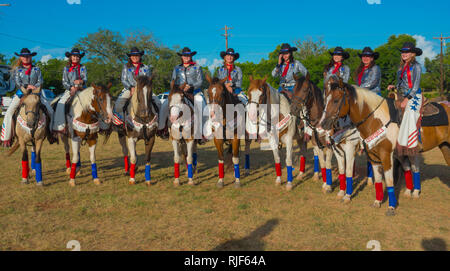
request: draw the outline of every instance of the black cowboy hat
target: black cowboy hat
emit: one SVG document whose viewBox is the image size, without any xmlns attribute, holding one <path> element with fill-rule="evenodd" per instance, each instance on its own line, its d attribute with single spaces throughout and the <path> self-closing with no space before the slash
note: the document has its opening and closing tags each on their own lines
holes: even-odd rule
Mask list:
<svg viewBox="0 0 450 271">
<path fill-rule="evenodd" d="M 16 53 L 15 54 L 16 56 L 23 57 L 30 56 L 34 56 L 38 53 L 34 52 L 32 54 L 28 48 L 23 48 L 22 50 L 21 48 L 20 54 Z"/>
<path fill-rule="evenodd" d="M 378 52 L 374 52 L 370 47 L 365 47 L 362 52 L 362 54 L 357 53 L 361 59 L 364 56 L 366 56 L 373 57 L 375 61 L 377 58 L 378 60 L 379 54 Z"/>
<path fill-rule="evenodd" d="M 344 51 L 344 49 L 343 48 L 338 46 L 337 48 L 336 46 L 333 52 L 329 51 L 329 54 L 333 56 L 334 55 L 342 55 L 344 59 L 348 59 L 350 56 L 348 52 Z"/>
<path fill-rule="evenodd" d="M 296 47 L 292 47 L 287 43 L 283 43 L 281 46 L 281 48 L 279 52 L 279 54 L 291 53 L 292 52 L 297 51 L 297 48 Z"/>
<path fill-rule="evenodd" d="M 223 51 L 220 54 L 221 58 L 224 58 L 226 54 L 227 55 L 231 55 L 234 56 L 234 60 L 237 60 L 239 57 L 240 56 L 239 53 L 235 53 L 234 49 L 233 48 L 229 48 L 225 51 L 227 52 Z"/>
<path fill-rule="evenodd" d="M 191 56 L 191 57 L 195 55 L 197 52 L 195 51 L 191 52 L 191 51 L 188 47 L 184 47 L 181 52 L 177 52 L 178 55 L 181 56 Z"/>
<path fill-rule="evenodd" d="M 65 56 L 69 58 L 70 56 L 75 55 L 80 57 L 80 58 L 84 57 L 85 53 L 84 51 L 82 54 L 78 48 L 74 48 L 70 51 L 72 52 L 67 52 L 66 51 Z"/>
<path fill-rule="evenodd" d="M 127 55 L 129 58 L 130 56 L 137 55 L 141 56 L 145 54 L 145 52 L 144 51 L 140 51 L 137 47 L 132 47 L 129 54 L 128 52 Z"/>
<path fill-rule="evenodd" d="M 414 43 L 410 42 L 405 42 L 400 50 L 403 53 L 409 52 L 413 52 L 418 56 L 422 55 L 423 52 L 422 49 L 418 48 L 415 47 Z"/>
</svg>

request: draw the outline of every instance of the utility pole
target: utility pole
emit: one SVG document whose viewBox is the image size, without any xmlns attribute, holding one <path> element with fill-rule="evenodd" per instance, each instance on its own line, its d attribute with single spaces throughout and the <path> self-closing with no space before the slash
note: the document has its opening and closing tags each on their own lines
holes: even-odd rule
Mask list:
<svg viewBox="0 0 450 271">
<path fill-rule="evenodd" d="M 444 43 L 446 39 L 450 39 L 450 37 L 443 37 L 442 32 L 440 37 L 433 37 L 433 39 L 439 39 L 440 41 L 441 50 L 440 59 L 440 74 L 441 72 L 440 81 L 441 90 L 440 92 L 440 96 L 443 97 L 444 91 L 444 77 L 443 60 L 443 49 Z"/>
<path fill-rule="evenodd" d="M 225 26 L 225 27 L 221 29 L 224 30 L 225 30 L 225 34 L 223 34 L 221 35 L 225 37 L 226 47 L 226 51 L 228 48 L 228 37 L 232 35 L 230 34 L 228 34 L 228 30 L 233 29 L 231 28 L 226 25 Z"/>
<path fill-rule="evenodd" d="M 6 4 L 0 4 L 0 6 L 10 6 L 10 4 L 8 3 Z"/>
</svg>

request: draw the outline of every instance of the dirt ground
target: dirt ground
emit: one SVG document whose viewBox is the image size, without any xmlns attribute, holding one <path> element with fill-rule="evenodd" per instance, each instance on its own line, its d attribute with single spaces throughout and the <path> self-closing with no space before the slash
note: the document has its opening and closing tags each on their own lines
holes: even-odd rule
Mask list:
<svg viewBox="0 0 450 271">
<path fill-rule="evenodd" d="M 153 154 L 151 175 L 156 184 L 148 188 L 144 183 L 143 142 L 138 143 L 139 162 L 136 177 L 138 183 L 133 186 L 128 185 L 128 177 L 123 174 L 123 160 L 116 133 L 106 145 L 99 144 L 97 151 L 98 175 L 103 183 L 98 186 L 93 183 L 90 171 L 88 150 L 86 146 L 82 147 L 81 155 L 83 168 L 75 188 L 69 187 L 62 145 L 44 145 L 42 156 L 44 187 L 37 187 L 34 181 L 26 186 L 21 184 L 21 155 L 18 151 L 10 157 L 5 156 L 6 150 L 0 150 L 0 250 L 67 250 L 66 245 L 70 240 L 78 240 L 82 250 L 368 250 L 367 243 L 371 240 L 379 241 L 381 250 L 447 250 L 450 242 L 450 170 L 438 148 L 423 155 L 422 175 L 422 193 L 420 199 L 409 199 L 402 195 L 405 188 L 403 176 L 396 186 L 398 201 L 397 216 L 386 217 L 387 201 L 378 209 L 370 207 L 376 195 L 373 186 L 368 186 L 364 178 L 366 161 L 365 156 L 358 156 L 353 201 L 349 204 L 343 204 L 336 197 L 339 187 L 337 176 L 333 176 L 333 194 L 322 194 L 320 182 L 312 181 L 312 149 L 308 150 L 306 179 L 294 182 L 294 189 L 290 191 L 275 185 L 275 171 L 272 152 L 260 150 L 258 143 L 252 143 L 250 176 L 241 179 L 242 187 L 238 189 L 232 185 L 234 175 L 232 170 L 226 172 L 224 189 L 218 189 L 215 185 L 218 179 L 217 158 L 216 150 L 211 142 L 198 148 L 198 173 L 194 176 L 197 186 L 184 185 L 173 187 L 173 154 L 170 142 L 157 139 Z M 183 167 L 181 181 L 187 182 Z M 287 180 L 283 160 L 283 181 Z"/>
</svg>

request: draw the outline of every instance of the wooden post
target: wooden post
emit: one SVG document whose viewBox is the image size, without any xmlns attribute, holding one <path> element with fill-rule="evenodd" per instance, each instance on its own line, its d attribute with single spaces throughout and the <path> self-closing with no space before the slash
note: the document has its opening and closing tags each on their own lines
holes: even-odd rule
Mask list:
<svg viewBox="0 0 450 271">
<path fill-rule="evenodd" d="M 440 37 L 433 37 L 433 39 L 439 39 L 440 41 L 441 50 L 440 57 L 440 85 L 441 89 L 440 92 L 440 96 L 443 97 L 444 91 L 444 75 L 445 77 L 443 66 L 443 44 L 444 40 L 449 39 L 450 37 L 443 37 L 442 32 Z"/>
<path fill-rule="evenodd" d="M 225 27 L 221 29 L 224 30 L 225 30 L 225 34 L 223 34 L 221 35 L 225 37 L 226 49 L 227 51 L 228 47 L 228 37 L 232 35 L 230 34 L 228 34 L 228 30 L 233 29 L 231 28 L 226 25 L 225 26 Z"/>
</svg>

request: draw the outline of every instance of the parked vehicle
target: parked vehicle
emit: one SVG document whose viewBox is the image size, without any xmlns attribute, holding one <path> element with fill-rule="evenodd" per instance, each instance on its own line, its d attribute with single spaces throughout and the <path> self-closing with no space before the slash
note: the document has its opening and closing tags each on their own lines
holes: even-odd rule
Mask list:
<svg viewBox="0 0 450 271">
<path fill-rule="evenodd" d="M 165 92 L 160 94 L 159 94 L 156 96 L 160 99 L 161 103 L 161 104 L 165 102 L 166 99 L 168 99 L 169 93 L 170 92 Z"/>
<path fill-rule="evenodd" d="M 1 113 L 1 115 L 5 115 L 8 108 L 12 100 L 12 97 L 4 96 L 3 95 L 0 99 Z M 49 102 L 51 102 L 55 97 L 55 95 L 52 89 L 43 89 L 41 92 L 41 98 L 46 100 Z"/>
</svg>

